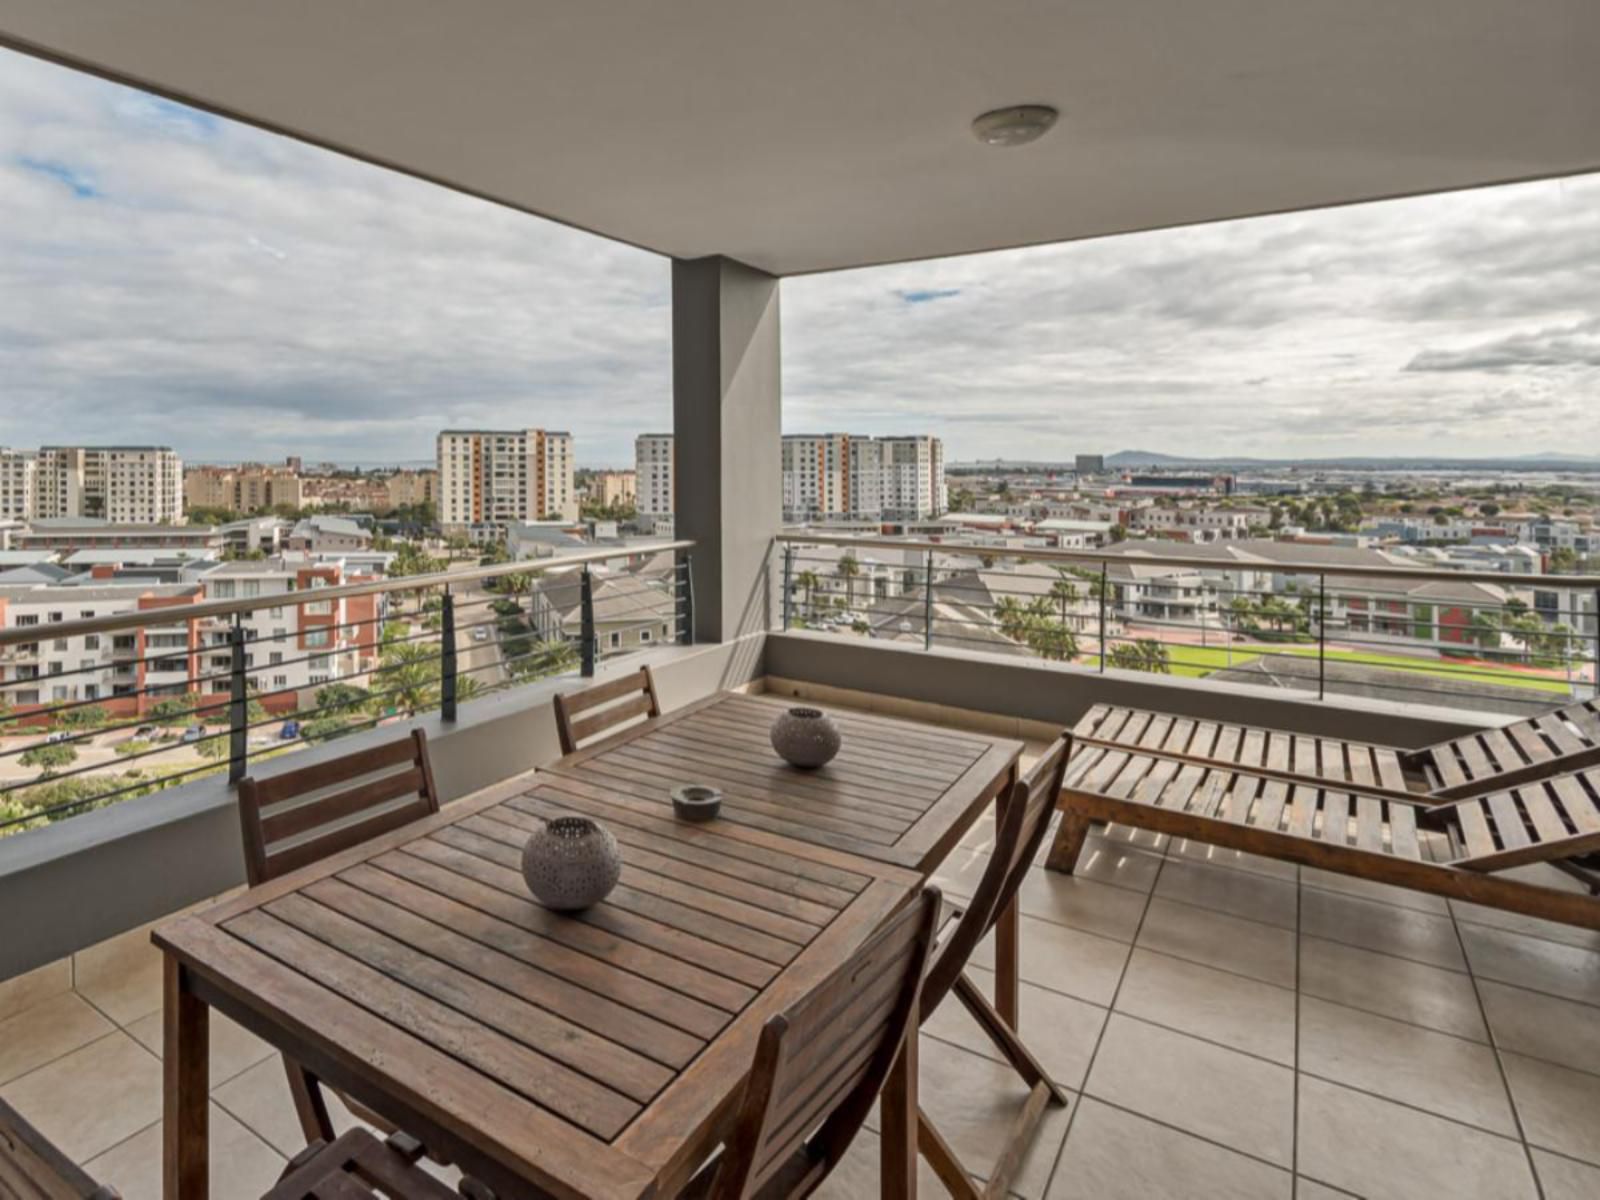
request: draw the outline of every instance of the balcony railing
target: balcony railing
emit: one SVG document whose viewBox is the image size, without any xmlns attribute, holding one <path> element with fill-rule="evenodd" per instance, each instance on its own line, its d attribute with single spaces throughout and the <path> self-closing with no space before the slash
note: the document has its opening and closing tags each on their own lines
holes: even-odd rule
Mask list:
<svg viewBox="0 0 1600 1200">
<path fill-rule="evenodd" d="M 1159 542 L 1133 553 L 1006 547 L 795 532 L 781 535 L 782 627 L 904 643 L 1050 659 L 1091 671 L 1124 669 L 1273 687 L 1319 698 L 1361 696 L 1498 713 L 1538 709 L 1594 694 L 1600 642 L 1600 576 L 1527 575 L 1400 567 L 1349 567 L 1302 561 L 1255 561 L 1227 556 L 1163 554 Z"/>
<path fill-rule="evenodd" d="M 600 660 L 692 637 L 691 542 L 678 541 L 623 551 L 611 549 L 376 581 L 0 630 L 0 837 L 209 774 L 240 780 L 254 762 L 429 710 L 453 722 L 461 704 L 478 696 L 558 674 L 593 675 Z M 42 640 L 67 640 L 70 650 L 35 655 L 23 667 L 18 651 Z M 109 649 L 77 650 L 88 635 L 113 638 Z M 121 640 L 147 630 L 142 651 Z"/>
</svg>

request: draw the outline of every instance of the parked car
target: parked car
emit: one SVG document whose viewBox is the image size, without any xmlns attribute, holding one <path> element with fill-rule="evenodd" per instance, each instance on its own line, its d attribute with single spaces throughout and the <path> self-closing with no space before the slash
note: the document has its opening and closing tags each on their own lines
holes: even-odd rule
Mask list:
<svg viewBox="0 0 1600 1200">
<path fill-rule="evenodd" d="M 199 725 L 192 725 L 185 728 L 180 739 L 183 743 L 193 743 L 199 741 L 204 735 L 204 727 Z"/>
<path fill-rule="evenodd" d="M 293 740 L 299 738 L 300 734 L 300 722 L 291 720 L 285 722 L 280 730 L 279 736 L 280 740 Z"/>
<path fill-rule="evenodd" d="M 69 731 L 59 731 L 48 734 L 46 741 L 48 745 L 66 741 L 75 735 Z"/>
<path fill-rule="evenodd" d="M 158 727 L 154 725 L 140 725 L 134 732 L 132 737 L 136 739 L 147 739 L 156 735 L 158 731 Z"/>
<path fill-rule="evenodd" d="M 471 636 L 473 641 L 478 642 L 482 642 L 488 640 L 490 636 L 490 632 L 487 628 L 479 627 L 473 630 Z"/>
</svg>

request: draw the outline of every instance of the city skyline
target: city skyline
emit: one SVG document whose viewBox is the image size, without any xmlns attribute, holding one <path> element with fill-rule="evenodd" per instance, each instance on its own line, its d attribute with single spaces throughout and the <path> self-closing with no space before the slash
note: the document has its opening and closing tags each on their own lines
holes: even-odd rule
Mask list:
<svg viewBox="0 0 1600 1200">
<path fill-rule="evenodd" d="M 670 426 L 669 268 L 660 258 L 12 53 L 0 52 L 0 379 L 0 444 L 130 442 L 172 445 L 186 461 L 272 460 L 289 454 L 348 463 L 426 462 L 440 428 L 570 427 L 579 466 L 627 465 L 636 433 Z M 1067 460 L 1075 453 L 1138 449 L 1215 456 L 1518 455 L 1600 445 L 1600 312 L 1600 177 L 1592 176 L 785 280 L 785 430 L 939 435 L 953 463 L 998 457 Z"/>
</svg>

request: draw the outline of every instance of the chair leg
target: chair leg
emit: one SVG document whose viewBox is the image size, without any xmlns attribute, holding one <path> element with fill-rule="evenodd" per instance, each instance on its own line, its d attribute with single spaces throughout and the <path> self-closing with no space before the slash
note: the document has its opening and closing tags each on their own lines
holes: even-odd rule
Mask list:
<svg viewBox="0 0 1600 1200">
<path fill-rule="evenodd" d="M 302 1066 L 285 1056 L 283 1060 L 295 1109 L 308 1144 L 318 1142 L 331 1143 L 336 1137 L 324 1098 L 317 1080 Z"/>
<path fill-rule="evenodd" d="M 959 976 L 952 990 L 988 1037 L 1030 1088 L 1036 1089 L 1043 1086 L 1051 1103 L 1064 1106 L 1068 1101 L 1067 1093 L 1055 1083 L 1046 1070 L 967 976 Z"/>
<path fill-rule="evenodd" d="M 1089 818 L 1068 807 L 1063 813 L 1060 825 L 1045 864 L 1045 868 L 1070 874 L 1074 870 L 1091 823 Z"/>
<path fill-rule="evenodd" d="M 1002 1141 L 1000 1154 L 990 1168 L 988 1180 L 981 1189 L 977 1186 L 955 1152 L 925 1113 L 919 1109 L 917 1134 L 918 1150 L 934 1170 L 954 1200 L 1006 1200 L 1012 1180 L 1025 1157 L 1051 1099 L 1050 1087 L 1042 1083 L 1033 1087 Z"/>
<path fill-rule="evenodd" d="M 982 1195 L 954 1152 L 924 1112 L 918 1109 L 917 1148 L 955 1200 L 981 1200 Z"/>
</svg>

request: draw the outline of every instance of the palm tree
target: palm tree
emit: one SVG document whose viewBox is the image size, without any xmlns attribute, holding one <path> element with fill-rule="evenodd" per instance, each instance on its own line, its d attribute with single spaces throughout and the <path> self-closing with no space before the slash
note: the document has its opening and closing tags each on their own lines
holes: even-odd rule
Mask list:
<svg viewBox="0 0 1600 1200">
<path fill-rule="evenodd" d="M 1003 635 L 1015 641 L 1020 641 L 1027 624 L 1026 614 L 1020 602 L 1013 596 L 1008 595 L 1002 597 L 994 606 L 994 615 Z"/>
<path fill-rule="evenodd" d="M 814 592 L 821 582 L 817 572 L 809 568 L 800 572 L 796 580 L 797 585 L 803 589 L 805 594 L 805 611 L 808 617 L 812 610 Z"/>
<path fill-rule="evenodd" d="M 1067 620 L 1067 613 L 1069 605 L 1075 605 L 1079 599 L 1080 594 L 1077 587 L 1066 574 L 1062 574 L 1060 578 L 1051 585 L 1050 595 L 1058 600 L 1060 604 L 1060 619 L 1064 625 Z"/>
<path fill-rule="evenodd" d="M 853 608 L 853 580 L 861 574 L 860 564 L 852 553 L 846 553 L 839 561 L 835 568 L 835 575 L 846 583 L 846 608 Z"/>
<path fill-rule="evenodd" d="M 412 715 L 420 709 L 431 707 L 440 669 L 439 660 L 431 647 L 413 642 L 403 642 L 389 645 L 382 654 L 384 669 L 379 677 L 382 681 L 378 690 L 388 693 L 392 704 Z"/>
</svg>

